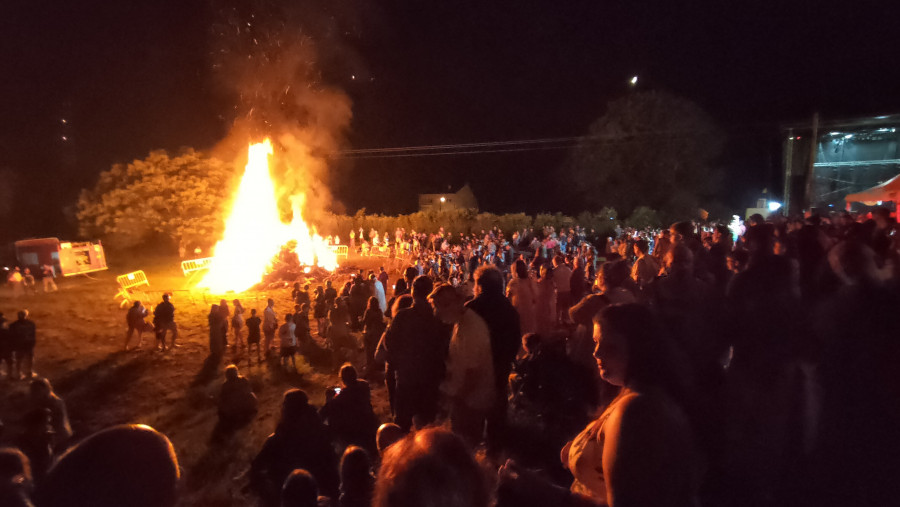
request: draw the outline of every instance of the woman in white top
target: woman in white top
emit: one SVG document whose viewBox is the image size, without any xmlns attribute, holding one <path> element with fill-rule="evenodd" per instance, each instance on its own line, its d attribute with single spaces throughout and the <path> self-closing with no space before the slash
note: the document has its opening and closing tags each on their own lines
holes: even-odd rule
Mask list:
<svg viewBox="0 0 900 507">
<path fill-rule="evenodd" d="M 534 284 L 530 278 L 526 264 L 522 259 L 518 259 L 513 265 L 511 271 L 512 276 L 507 286 L 506 295 L 519 314 L 521 332 L 524 334 L 536 332 L 535 308 L 536 298 L 536 292 Z"/>
<path fill-rule="evenodd" d="M 245 311 L 242 305 L 238 299 L 233 300 L 234 311 L 231 320 L 231 325 L 234 335 L 234 342 L 232 347 L 232 351 L 241 350 L 245 348 L 242 331 L 244 326 L 244 316 Z"/>
<path fill-rule="evenodd" d="M 509 463 L 501 469 L 501 488 L 515 496 L 530 499 L 530 505 L 563 506 L 654 506 L 693 507 L 697 505 L 697 492 L 699 484 L 698 457 L 693 441 L 691 425 L 683 407 L 689 392 L 685 374 L 678 370 L 685 362 L 661 332 L 650 309 L 640 304 L 606 306 L 594 319 L 595 358 L 601 375 L 607 382 L 622 387 L 621 393 L 600 415 L 561 450 L 562 463 L 572 472 L 574 480 L 568 492 L 541 480 L 537 475 Z"/>
<path fill-rule="evenodd" d="M 552 275 L 552 265 L 545 263 L 540 266 L 540 278 L 534 285 L 536 290 L 535 294 L 536 298 L 535 307 L 535 322 L 536 332 L 544 336 L 548 336 L 553 330 L 554 319 L 556 312 L 555 308 L 556 294 L 555 286 Z"/>
</svg>

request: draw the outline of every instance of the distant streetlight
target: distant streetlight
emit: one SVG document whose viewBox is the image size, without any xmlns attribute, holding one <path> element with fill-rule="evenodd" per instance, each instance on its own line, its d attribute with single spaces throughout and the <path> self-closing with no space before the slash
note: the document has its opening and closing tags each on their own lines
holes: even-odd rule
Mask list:
<svg viewBox="0 0 900 507">
<path fill-rule="evenodd" d="M 636 85 L 638 81 L 638 76 L 636 75 L 632 77 L 629 82 L 632 87 L 636 86 Z"/>
<path fill-rule="evenodd" d="M 447 202 L 446 201 L 446 198 L 443 196 L 441 196 L 439 200 L 440 200 L 439 211 L 443 212 L 442 211 L 443 203 Z"/>
</svg>

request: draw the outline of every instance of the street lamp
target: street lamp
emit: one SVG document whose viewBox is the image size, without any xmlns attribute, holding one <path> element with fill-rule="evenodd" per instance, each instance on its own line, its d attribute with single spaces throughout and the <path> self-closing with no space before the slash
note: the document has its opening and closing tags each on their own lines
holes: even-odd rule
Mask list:
<svg viewBox="0 0 900 507">
<path fill-rule="evenodd" d="M 442 211 L 442 204 L 446 202 L 446 198 L 443 196 L 441 196 L 439 200 L 440 200 L 441 205 L 439 207 L 439 211 Z"/>
</svg>

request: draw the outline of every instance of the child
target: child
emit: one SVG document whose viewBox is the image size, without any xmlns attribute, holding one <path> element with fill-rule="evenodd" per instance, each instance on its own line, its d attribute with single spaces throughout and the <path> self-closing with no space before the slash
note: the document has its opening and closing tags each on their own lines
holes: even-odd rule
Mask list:
<svg viewBox="0 0 900 507">
<path fill-rule="evenodd" d="M 260 328 L 261 324 L 261 320 L 257 315 L 257 309 L 251 309 L 251 316 L 246 320 L 246 324 L 248 331 L 247 343 L 248 365 L 252 365 L 250 353 L 251 353 L 252 345 L 256 344 L 257 359 L 259 364 L 261 363 L 260 354 L 260 349 L 261 333 Z"/>
<path fill-rule="evenodd" d="M 538 372 L 539 368 L 538 363 L 540 359 L 541 337 L 535 333 L 527 333 L 522 338 L 522 347 L 525 354 L 516 360 L 512 372 L 509 377 L 509 383 L 514 405 L 518 405 L 532 401 L 537 393 L 539 386 Z"/>
</svg>

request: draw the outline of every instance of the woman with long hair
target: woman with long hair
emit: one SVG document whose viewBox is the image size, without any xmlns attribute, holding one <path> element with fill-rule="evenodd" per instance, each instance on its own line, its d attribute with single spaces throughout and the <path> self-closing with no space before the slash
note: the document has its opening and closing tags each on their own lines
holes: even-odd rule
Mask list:
<svg viewBox="0 0 900 507">
<path fill-rule="evenodd" d="M 317 331 L 319 335 L 324 337 L 325 335 L 326 318 L 328 310 L 327 302 L 323 287 L 320 285 L 315 288 L 315 297 L 314 301 L 315 305 L 314 310 L 314 317 L 317 323 Z"/>
<path fill-rule="evenodd" d="M 539 278 L 536 283 L 535 310 L 535 315 L 534 320 L 537 333 L 543 336 L 551 336 L 553 329 L 553 317 L 555 314 L 555 308 L 556 292 L 552 275 L 552 265 L 548 263 L 542 263 L 538 268 Z"/>
<path fill-rule="evenodd" d="M 519 314 L 521 332 L 524 334 L 536 332 L 535 306 L 536 298 L 536 292 L 534 284 L 530 278 L 526 263 L 521 259 L 517 259 L 513 265 L 511 272 L 511 278 L 507 286 L 506 295 Z"/>
<path fill-rule="evenodd" d="M 234 335 L 234 340 L 231 351 L 236 352 L 245 348 L 244 340 L 243 339 L 244 316 L 245 311 L 242 305 L 238 299 L 233 299 L 234 311 L 231 321 L 231 325 Z"/>
<path fill-rule="evenodd" d="M 373 296 L 369 298 L 367 307 L 365 311 L 363 319 L 364 329 L 363 338 L 366 356 L 366 372 L 369 376 L 373 371 L 375 351 L 382 334 L 385 329 L 384 315 L 381 310 L 379 301 L 377 297 Z"/>
<path fill-rule="evenodd" d="M 307 470 L 314 476 L 321 493 L 336 498 L 339 490 L 339 478 L 337 470 L 337 458 L 334 452 L 332 439 L 328 429 L 317 415 L 315 408 L 309 405 L 307 393 L 299 389 L 290 389 L 284 393 L 282 404 L 282 413 L 274 432 L 266 440 L 262 448 L 252 462 L 249 474 L 251 486 L 260 496 L 266 505 L 278 505 L 278 497 L 286 477 L 294 470 L 300 468 Z"/>
<path fill-rule="evenodd" d="M 390 407 L 392 416 L 396 416 L 396 371 L 392 364 L 388 353 L 384 345 L 384 334 L 382 334 L 377 345 L 375 355 L 375 361 L 384 362 L 385 366 L 385 384 L 387 389 Z M 411 307 L 413 303 L 413 297 L 409 293 L 398 296 L 392 305 L 391 310 L 392 315 L 396 316 L 399 311 Z"/>
<path fill-rule="evenodd" d="M 549 484 L 537 485 L 537 475 L 518 469 L 515 464 L 508 464 L 502 471 L 506 491 L 526 492 L 526 499 L 517 505 L 608 505 L 612 507 L 623 505 L 686 506 L 696 505 L 699 482 L 698 463 L 688 412 L 690 406 L 688 373 L 681 368 L 686 362 L 661 330 L 649 308 L 639 303 L 607 306 L 594 319 L 595 358 L 600 374 L 607 382 L 621 387 L 621 392 L 595 420 L 562 449 L 561 460 L 575 478 L 568 493 Z"/>
<path fill-rule="evenodd" d="M 355 340 L 350 331 L 350 314 L 346 298 L 341 297 L 336 300 L 333 307 L 329 312 L 328 316 L 329 324 L 327 335 L 333 351 L 335 364 L 341 364 L 353 354 L 357 349 L 357 345 Z"/>
<path fill-rule="evenodd" d="M 621 392 L 596 420 L 589 424 L 562 452 L 563 464 L 567 466 L 575 478 L 570 491 L 588 496 L 611 505 L 692 505 L 695 500 L 697 484 L 695 454 L 691 426 L 686 412 L 687 376 L 679 367 L 678 352 L 661 330 L 648 307 L 636 304 L 606 306 L 594 319 L 595 358 L 601 377 L 608 382 L 621 388 Z"/>
<path fill-rule="evenodd" d="M 225 330 L 227 330 L 227 323 L 224 319 L 223 314 L 219 305 L 213 304 L 208 315 L 209 335 L 209 343 L 210 355 L 215 356 L 220 356 L 224 353 L 225 335 Z"/>
</svg>

